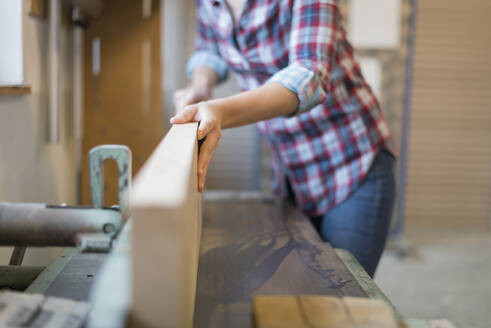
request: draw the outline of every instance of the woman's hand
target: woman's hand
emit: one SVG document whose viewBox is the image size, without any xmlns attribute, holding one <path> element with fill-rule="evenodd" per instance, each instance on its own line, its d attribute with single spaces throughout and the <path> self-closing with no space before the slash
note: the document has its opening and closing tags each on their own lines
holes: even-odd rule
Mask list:
<svg viewBox="0 0 491 328">
<path fill-rule="evenodd" d="M 204 66 L 196 67 L 192 74 L 190 86 L 177 91 L 174 95 L 174 103 L 177 113 L 181 112 L 184 108 L 186 106 L 198 103 L 203 101 L 207 101 L 211 99 L 213 87 L 217 84 L 218 80 L 217 74 L 215 72 L 212 68 Z"/>
<path fill-rule="evenodd" d="M 237 94 L 232 96 L 185 106 L 182 110 L 177 109 L 177 113 L 171 120 L 171 124 L 179 124 L 191 122 L 199 122 L 198 135 L 199 140 L 205 139 L 200 148 L 200 152 L 198 160 L 198 188 L 201 193 L 203 191 L 208 167 L 214 150 L 218 145 L 221 135 L 222 128 L 228 128 L 235 127 L 273 118 L 279 116 L 292 115 L 299 105 L 299 101 L 295 93 L 277 83 L 268 83 L 258 88 Z"/>
<path fill-rule="evenodd" d="M 211 160 L 213 152 L 218 145 L 221 137 L 222 121 L 222 115 L 220 106 L 218 101 L 207 101 L 196 104 L 186 106 L 173 117 L 172 117 L 170 122 L 173 124 L 180 124 L 192 122 L 199 122 L 198 135 L 198 140 L 203 140 L 205 141 L 201 144 L 198 161 L 198 191 L 203 193 L 208 166 Z"/>
<path fill-rule="evenodd" d="M 186 106 L 194 104 L 211 99 L 212 92 L 211 88 L 203 87 L 198 87 L 191 85 L 179 90 L 174 93 L 174 103 L 176 110 L 176 114 L 183 110 Z"/>
</svg>

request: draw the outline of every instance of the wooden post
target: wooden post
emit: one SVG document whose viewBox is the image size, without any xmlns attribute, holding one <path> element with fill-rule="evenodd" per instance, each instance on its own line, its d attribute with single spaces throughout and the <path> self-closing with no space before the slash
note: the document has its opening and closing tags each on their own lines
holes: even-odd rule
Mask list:
<svg viewBox="0 0 491 328">
<path fill-rule="evenodd" d="M 201 227 L 201 194 L 197 192 L 197 123 L 172 126 L 170 131 L 144 165 L 134 180 L 134 187 L 131 197 L 131 214 L 133 222 L 133 252 L 132 257 L 133 265 L 133 303 L 131 315 L 131 326 L 154 327 L 192 327 L 193 320 Z"/>
</svg>

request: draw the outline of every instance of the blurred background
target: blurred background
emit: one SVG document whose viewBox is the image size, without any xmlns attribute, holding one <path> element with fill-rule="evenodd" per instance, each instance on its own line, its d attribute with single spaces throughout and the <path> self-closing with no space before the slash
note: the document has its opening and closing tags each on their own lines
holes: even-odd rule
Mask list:
<svg viewBox="0 0 491 328">
<path fill-rule="evenodd" d="M 458 327 L 490 327 L 489 298 L 491 294 L 491 183 L 491 22 L 491 2 L 484 0 L 340 0 L 348 32 L 364 74 L 378 97 L 393 134 L 393 144 L 398 156 L 398 197 L 388 249 L 374 279 L 405 316 L 427 318 L 449 317 Z M 135 173 L 169 128 L 168 120 L 174 111 L 172 97 L 174 91 L 186 85 L 185 65 L 193 50 L 195 27 L 194 0 L 99 0 L 61 1 L 61 29 L 58 36 L 58 63 L 56 72 L 49 66 L 50 40 L 47 0 L 8 0 L 0 3 L 0 201 L 90 204 L 87 153 L 93 146 L 106 143 L 125 144 L 132 148 Z M 225 131 L 208 173 L 207 189 L 255 190 L 270 192 L 271 157 L 253 125 Z M 32 265 L 47 265 L 61 250 L 29 248 L 24 263 Z M 106 203 L 117 203 L 116 168 L 108 162 L 106 169 Z M 216 90 L 215 96 L 226 96 L 238 92 L 233 76 Z M 0 261 L 7 263 L 12 249 L 1 248 Z M 54 91 L 49 87 L 55 73 L 58 88 Z"/>
</svg>

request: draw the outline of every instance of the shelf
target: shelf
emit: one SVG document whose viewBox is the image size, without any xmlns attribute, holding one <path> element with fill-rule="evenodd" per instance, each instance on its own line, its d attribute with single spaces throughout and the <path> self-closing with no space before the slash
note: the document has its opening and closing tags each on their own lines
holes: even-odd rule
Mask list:
<svg viewBox="0 0 491 328">
<path fill-rule="evenodd" d="M 26 85 L 8 85 L 6 86 L 0 86 L 0 96 L 7 95 L 19 95 L 30 94 L 31 90 L 30 86 Z"/>
</svg>

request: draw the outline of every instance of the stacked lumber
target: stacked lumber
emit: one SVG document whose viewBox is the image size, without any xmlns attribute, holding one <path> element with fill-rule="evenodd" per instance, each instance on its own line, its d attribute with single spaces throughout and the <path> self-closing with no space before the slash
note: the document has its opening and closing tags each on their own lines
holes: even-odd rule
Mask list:
<svg viewBox="0 0 491 328">
<path fill-rule="evenodd" d="M 201 230 L 201 194 L 197 192 L 197 123 L 174 125 L 167 135 L 157 147 L 135 178 L 133 191 L 130 200 L 131 213 L 133 224 L 132 231 L 133 303 L 130 320 L 132 325 L 146 327 L 192 327 L 193 320 Z"/>
</svg>

